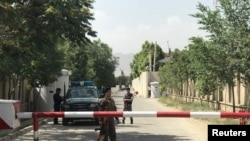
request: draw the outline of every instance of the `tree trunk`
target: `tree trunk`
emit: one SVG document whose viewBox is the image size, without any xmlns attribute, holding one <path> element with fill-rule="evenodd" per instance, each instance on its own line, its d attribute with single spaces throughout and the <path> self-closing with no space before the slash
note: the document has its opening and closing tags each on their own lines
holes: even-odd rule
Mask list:
<svg viewBox="0 0 250 141">
<path fill-rule="evenodd" d="M 186 90 L 185 94 L 186 92 L 186 104 L 188 101 L 188 87 L 189 83 L 187 79 L 186 83 L 185 92 Z"/>
<path fill-rule="evenodd" d="M 8 100 L 12 99 L 12 95 L 11 86 L 11 82 L 9 78 L 8 82 L 9 84 L 8 89 L 9 87 L 8 92 Z"/>
<path fill-rule="evenodd" d="M 250 92 L 250 86 L 248 82 L 247 85 L 247 89 L 245 93 L 245 99 L 246 111 L 248 111 L 249 113 L 250 109 L 250 95 L 249 90 Z"/>
<path fill-rule="evenodd" d="M 236 88 L 237 86 L 237 95 L 238 101 L 237 101 L 239 105 L 240 103 L 240 86 L 241 82 L 240 78 L 240 74 L 238 72 L 237 79 L 237 83 Z"/>
<path fill-rule="evenodd" d="M 2 92 L 3 96 L 3 97 L 1 98 L 6 99 L 6 92 L 5 94 L 6 90 L 6 80 L 4 78 L 2 81 L 2 89 L 3 87 L 1 94 Z"/>
<path fill-rule="evenodd" d="M 209 94 L 205 95 L 207 96 L 207 105 L 209 106 L 210 99 L 210 95 Z"/>
<path fill-rule="evenodd" d="M 195 83 L 195 80 L 193 80 L 193 93 L 194 99 L 196 96 Z"/>
<path fill-rule="evenodd" d="M 181 95 L 183 95 L 183 81 L 181 81 Z"/>
<path fill-rule="evenodd" d="M 200 102 L 202 106 L 203 104 L 203 96 L 200 96 Z"/>
<path fill-rule="evenodd" d="M 235 109 L 235 98 L 234 87 L 235 86 L 231 85 L 232 96 L 233 106 L 233 112 L 237 111 Z"/>
</svg>

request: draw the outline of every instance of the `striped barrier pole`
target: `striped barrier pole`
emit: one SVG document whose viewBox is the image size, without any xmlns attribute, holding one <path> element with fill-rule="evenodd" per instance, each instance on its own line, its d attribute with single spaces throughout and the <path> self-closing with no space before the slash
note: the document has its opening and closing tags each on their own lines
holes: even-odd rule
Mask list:
<svg viewBox="0 0 250 141">
<path fill-rule="evenodd" d="M 42 118 L 40 117 L 46 118 L 59 117 L 68 118 L 72 118 L 93 117 L 158 117 L 187 118 L 250 118 L 250 112 L 236 112 L 238 113 L 232 112 L 182 112 L 162 111 L 102 111 L 95 111 L 91 112 L 21 112 L 16 115 L 20 118 L 33 118 L 34 120 L 33 124 L 34 136 L 34 141 L 39 141 L 39 134 L 38 129 L 39 131 L 39 125 L 38 118 Z"/>
<path fill-rule="evenodd" d="M 34 141 L 39 141 L 39 121 L 37 113 L 33 113 L 32 115 L 33 119 L 33 125 L 34 137 Z"/>
<path fill-rule="evenodd" d="M 20 118 L 33 118 L 34 113 L 39 118 L 41 117 L 46 118 L 59 117 L 70 118 L 77 117 L 75 118 L 88 117 L 132 117 L 130 116 L 137 117 L 166 117 L 185 118 L 250 118 L 250 112 L 182 112 L 162 111 L 106 111 L 100 112 L 102 111 L 98 111 L 94 112 L 21 112 L 16 115 Z"/>
<path fill-rule="evenodd" d="M 245 117 L 239 119 L 239 125 L 246 125 L 247 123 L 247 118 L 243 118 Z M 245 111 L 246 110 L 242 109 L 237 112 L 241 113 L 244 113 Z"/>
</svg>

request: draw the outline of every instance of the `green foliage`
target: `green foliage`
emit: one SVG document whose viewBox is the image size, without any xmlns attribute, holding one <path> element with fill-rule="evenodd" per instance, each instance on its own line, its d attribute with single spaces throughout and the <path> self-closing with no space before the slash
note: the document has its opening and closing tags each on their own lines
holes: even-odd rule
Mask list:
<svg viewBox="0 0 250 141">
<path fill-rule="evenodd" d="M 200 94 L 205 95 L 210 94 L 219 87 L 223 87 L 227 84 L 234 87 L 236 78 L 242 82 L 249 83 L 250 70 L 249 57 L 250 52 L 249 47 L 249 25 L 248 23 L 250 18 L 249 5 L 250 1 L 231 0 L 219 0 L 219 6 L 214 10 L 212 10 L 208 7 L 198 2 L 197 8 L 200 12 L 190 15 L 198 19 L 198 23 L 202 25 L 201 29 L 207 31 L 209 36 L 208 35 L 207 41 L 199 37 L 194 37 L 190 38 L 190 43 L 188 46 L 188 51 L 181 51 L 175 50 L 171 55 L 171 60 L 161 67 L 159 72 L 161 81 L 161 83 L 165 83 L 168 87 L 176 89 L 182 87 L 181 84 L 189 79 L 194 80 L 196 90 L 198 90 Z"/>
<path fill-rule="evenodd" d="M 82 79 L 89 79 L 94 80 L 97 84 L 99 86 L 113 86 L 115 83 L 115 77 L 114 73 L 118 64 L 118 58 L 112 55 L 112 48 L 107 44 L 103 43 L 99 38 L 99 40 L 95 40 L 89 47 L 88 45 L 88 58 L 87 67 L 85 68 L 87 71 L 86 77 Z"/>
<path fill-rule="evenodd" d="M 220 47 L 220 49 L 226 56 L 225 60 L 227 61 L 225 66 L 227 66 L 227 70 L 224 72 L 228 75 L 225 78 L 227 82 L 232 85 L 234 82 L 234 78 L 239 74 L 243 74 L 241 81 L 248 82 L 249 77 L 248 73 L 249 63 L 249 58 L 245 55 L 250 53 L 249 49 L 249 26 L 248 22 L 250 17 L 249 8 L 249 1 L 245 1 L 235 0 L 231 1 L 227 0 L 219 0 L 219 6 L 213 11 L 201 4 L 196 7 L 202 12 L 192 15 L 197 18 L 198 18 L 200 23 L 204 26 L 203 28 L 211 33 L 211 39 L 214 43 L 215 46 Z"/>
<path fill-rule="evenodd" d="M 225 78 L 228 78 L 226 73 L 225 73 L 227 69 L 225 65 L 227 63 L 226 60 L 226 56 L 223 51 L 220 50 L 220 46 L 215 46 L 217 45 L 211 42 L 207 42 L 200 38 L 192 38 L 192 44 L 188 45 L 190 46 L 189 48 L 190 60 L 192 63 L 190 66 L 191 70 L 192 69 L 196 71 L 193 71 L 193 79 L 196 80 L 196 87 L 199 92 L 199 94 L 206 95 L 206 94 L 210 94 L 214 91 L 219 87 L 221 87 L 225 84 L 226 80 Z"/>
<path fill-rule="evenodd" d="M 183 82 L 188 80 L 191 71 L 189 69 L 190 63 L 187 52 L 186 50 L 182 51 L 181 51 L 177 49 L 171 53 L 170 61 L 166 62 L 167 63 L 163 65 L 165 66 L 160 67 L 159 72 L 160 81 L 161 83 L 166 85 L 167 87 L 179 90 L 181 89 L 182 85 Z"/>
<path fill-rule="evenodd" d="M 46 85 L 54 81 L 59 74 L 61 69 L 65 66 L 64 63 L 66 58 L 65 55 L 65 50 L 60 50 L 60 45 L 65 42 L 69 42 L 70 48 L 83 46 L 90 42 L 87 36 L 96 36 L 94 31 L 92 29 L 89 20 L 94 20 L 93 15 L 90 11 L 93 1 L 91 0 L 86 1 L 84 0 L 75 1 L 55 0 L 13 1 L 0 1 L 0 60 L 1 71 L 2 77 L 10 77 L 15 74 L 24 78 L 28 79 L 33 86 L 42 85 Z M 82 57 L 78 54 L 75 59 Z M 84 65 L 84 59 L 82 63 Z"/>
<path fill-rule="evenodd" d="M 150 69 L 153 70 L 154 64 L 153 65 L 154 59 L 154 50 L 156 46 L 156 61 L 163 59 L 165 57 L 164 53 L 159 45 L 154 43 L 151 43 L 147 41 L 146 40 L 142 46 L 142 50 L 139 53 L 135 54 L 134 58 L 131 64 L 130 63 L 131 71 L 132 78 L 135 78 L 139 76 L 142 72 Z M 155 66 L 155 71 L 158 71 L 160 66 L 158 63 Z M 151 63 L 152 61 L 151 67 L 149 63 L 150 57 L 150 53 L 151 55 Z"/>
<path fill-rule="evenodd" d="M 176 89 L 180 88 L 182 83 L 180 82 L 182 82 L 178 76 L 176 72 L 177 71 L 179 70 L 175 68 L 179 66 L 177 66 L 172 62 L 167 62 L 165 65 L 160 68 L 159 72 L 160 82 L 163 84 L 167 85 L 167 87 Z"/>
<path fill-rule="evenodd" d="M 121 75 L 116 78 L 116 83 L 120 85 L 126 85 L 130 82 L 127 81 L 129 81 L 128 77 L 125 76 L 123 70 L 121 70 Z"/>
<path fill-rule="evenodd" d="M 125 76 L 124 72 L 121 70 L 121 75 L 117 77 L 116 78 L 116 84 L 121 85 L 129 86 L 131 83 L 131 77 L 129 76 Z"/>
<path fill-rule="evenodd" d="M 199 102 L 187 103 L 185 101 L 171 98 L 172 97 L 162 97 L 164 96 L 160 97 L 159 101 L 164 104 L 168 106 L 170 106 L 178 108 L 184 111 L 212 111 L 212 107 L 211 109 L 208 105 L 204 104 L 202 106 Z"/>
</svg>

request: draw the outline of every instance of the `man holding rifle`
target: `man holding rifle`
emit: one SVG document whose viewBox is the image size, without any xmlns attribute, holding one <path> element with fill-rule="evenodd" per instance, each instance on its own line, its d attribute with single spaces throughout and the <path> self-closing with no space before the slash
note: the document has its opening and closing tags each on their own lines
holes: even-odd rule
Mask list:
<svg viewBox="0 0 250 141">
<path fill-rule="evenodd" d="M 101 125 L 100 129 L 100 133 L 97 141 L 101 141 L 99 140 L 103 137 L 103 139 L 102 141 L 108 141 L 108 137 L 110 140 L 111 141 L 116 141 L 116 135 L 115 122 L 114 117 L 101 117 L 100 120 L 100 125 Z M 116 111 L 117 109 L 115 102 L 111 96 L 111 88 L 109 87 L 104 89 L 104 99 L 103 97 L 100 101 L 100 111 Z"/>
</svg>

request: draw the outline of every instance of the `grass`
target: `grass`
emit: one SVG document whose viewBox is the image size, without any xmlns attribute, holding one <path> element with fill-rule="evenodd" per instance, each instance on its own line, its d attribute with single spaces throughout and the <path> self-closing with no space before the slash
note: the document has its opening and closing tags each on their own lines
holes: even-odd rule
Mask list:
<svg viewBox="0 0 250 141">
<path fill-rule="evenodd" d="M 205 104 L 202 105 L 198 102 L 190 102 L 186 103 L 185 101 L 176 99 L 173 99 L 169 97 L 164 96 L 159 98 L 159 102 L 167 106 L 174 107 L 183 111 L 193 111 L 191 112 L 200 111 L 214 111 L 213 109 L 209 107 Z M 239 119 L 225 118 L 198 118 L 201 120 L 206 121 L 210 124 L 239 124 Z M 249 119 L 247 123 L 249 124 L 250 120 Z"/>
</svg>

